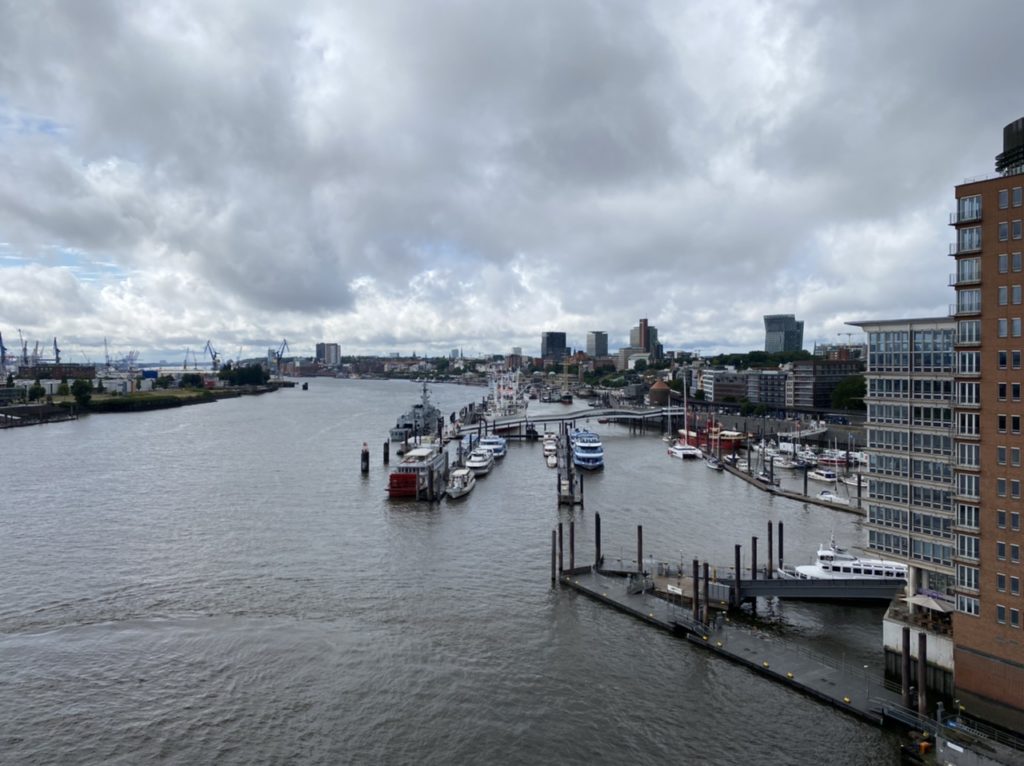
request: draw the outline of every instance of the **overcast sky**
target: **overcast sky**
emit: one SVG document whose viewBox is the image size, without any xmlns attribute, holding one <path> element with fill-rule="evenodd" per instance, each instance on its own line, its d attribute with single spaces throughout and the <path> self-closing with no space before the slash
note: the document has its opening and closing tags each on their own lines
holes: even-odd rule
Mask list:
<svg viewBox="0 0 1024 766">
<path fill-rule="evenodd" d="M 845 321 L 948 314 L 953 185 L 992 172 L 1004 125 L 1024 115 L 1020 71 L 1024 2 L 1002 2 L 676 2 L 537 0 L 147 2 L 0 0 L 0 334 L 13 355 L 19 334 L 48 346 L 56 335 L 65 359 L 101 361 L 104 337 L 115 354 L 137 349 L 144 359 L 176 358 L 211 341 L 224 358 L 261 353 L 287 339 L 292 352 L 311 352 L 316 341 L 339 342 L 343 353 L 507 352 L 513 345 L 537 355 L 543 330 L 566 331 L 570 346 L 583 346 L 587 330 L 606 330 L 613 348 L 627 344 L 629 328 L 647 316 L 667 349 L 739 352 L 763 347 L 765 313 L 792 313 L 805 321 L 805 347 L 847 340 Z"/>
</svg>

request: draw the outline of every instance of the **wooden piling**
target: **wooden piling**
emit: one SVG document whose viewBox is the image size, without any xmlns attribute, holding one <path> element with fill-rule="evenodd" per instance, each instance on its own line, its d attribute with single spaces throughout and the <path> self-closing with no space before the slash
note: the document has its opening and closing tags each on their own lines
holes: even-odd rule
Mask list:
<svg viewBox="0 0 1024 766">
<path fill-rule="evenodd" d="M 803 495 L 807 497 L 808 491 L 808 467 L 804 466 L 802 473 L 803 473 Z"/>
<path fill-rule="evenodd" d="M 700 606 L 699 597 L 699 562 L 697 558 L 692 559 L 692 587 L 691 600 L 692 616 L 695 621 L 699 621 Z"/>
<path fill-rule="evenodd" d="M 901 703 L 903 707 L 909 709 L 911 705 L 910 684 L 911 660 L 911 653 L 910 649 L 911 641 L 911 631 L 909 626 L 902 626 L 902 633 L 901 664 Z"/>
<path fill-rule="evenodd" d="M 564 570 L 564 553 L 563 530 L 563 523 L 559 521 L 558 526 L 558 569 L 560 573 Z"/>
<path fill-rule="evenodd" d="M 771 519 L 767 523 L 767 556 L 766 579 L 773 579 L 773 560 L 773 525 Z"/>
<path fill-rule="evenodd" d="M 360 462 L 361 470 L 361 474 L 367 474 L 369 471 L 369 464 L 370 460 L 369 449 L 365 441 L 362 446 Z"/>
<path fill-rule="evenodd" d="M 643 572 L 643 529 L 642 525 L 637 525 L 637 571 L 641 573 Z"/>
<path fill-rule="evenodd" d="M 385 440 L 383 444 L 383 464 L 388 465 L 389 463 L 390 445 L 389 441 Z"/>
<path fill-rule="evenodd" d="M 601 543 L 601 519 L 600 514 L 598 511 L 595 515 L 595 567 L 600 567 L 602 562 Z"/>
<path fill-rule="evenodd" d="M 927 672 L 927 634 L 923 631 L 918 633 L 918 663 L 917 668 L 918 710 L 918 714 L 923 717 L 928 717 Z"/>
<path fill-rule="evenodd" d="M 733 604 L 736 608 L 740 606 L 740 592 L 741 570 L 741 544 L 736 544 L 734 549 L 735 559 L 734 581 L 733 592 Z"/>
<path fill-rule="evenodd" d="M 570 520 L 569 525 L 569 553 L 570 571 L 575 570 L 575 552 L 574 548 L 575 532 L 575 524 L 574 520 Z"/>
<path fill-rule="evenodd" d="M 557 564 L 556 560 L 557 540 L 557 532 L 552 528 L 551 537 L 551 581 L 554 585 L 557 581 Z"/>
<path fill-rule="evenodd" d="M 757 543 L 758 539 L 756 536 L 752 536 L 751 541 L 752 550 L 751 555 L 751 580 L 757 580 Z"/>
<path fill-rule="evenodd" d="M 710 621 L 709 577 L 709 564 L 705 561 L 702 565 L 702 611 L 701 622 L 707 625 Z"/>
<path fill-rule="evenodd" d="M 784 565 L 783 539 L 784 529 L 783 520 L 778 521 L 778 565 L 781 569 Z"/>
</svg>

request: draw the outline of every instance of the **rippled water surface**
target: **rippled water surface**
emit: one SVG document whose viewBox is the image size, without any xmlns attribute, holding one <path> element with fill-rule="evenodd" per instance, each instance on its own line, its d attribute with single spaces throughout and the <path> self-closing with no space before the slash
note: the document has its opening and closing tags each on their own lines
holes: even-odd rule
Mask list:
<svg viewBox="0 0 1024 766">
<path fill-rule="evenodd" d="M 559 520 L 577 519 L 578 559 L 593 556 L 593 513 L 601 512 L 605 557 L 635 557 L 636 524 L 644 524 L 645 552 L 666 560 L 731 562 L 733 544 L 764 536 L 768 520 L 784 520 L 787 559 L 800 563 L 834 530 L 840 542 L 855 544 L 863 534 L 853 517 L 769 496 L 732 477 L 669 459 L 657 435 L 631 435 L 626 427 L 590 423 L 605 439 L 606 470 L 585 481 L 586 509 L 557 508 L 554 472 L 545 466 L 539 444 L 513 443 L 504 461 L 465 498 L 433 504 L 387 501 L 381 450 L 387 430 L 419 393 L 412 383 L 315 379 L 308 388 L 153 413 L 93 416 L 74 422 L 0 432 L 3 447 L 0 539 L 0 761 L 14 763 L 623 763 L 627 762 L 819 764 L 823 754 L 840 763 L 896 763 L 894 738 L 578 595 L 550 588 L 550 532 Z M 880 608 L 782 604 L 770 610 L 782 633 L 822 652 L 880 666 Z M 447 413 L 482 395 L 482 389 L 438 385 L 432 395 Z M 371 444 L 371 472 L 359 474 L 361 442 Z M 561 405 L 541 405 L 532 411 L 560 411 Z"/>
</svg>

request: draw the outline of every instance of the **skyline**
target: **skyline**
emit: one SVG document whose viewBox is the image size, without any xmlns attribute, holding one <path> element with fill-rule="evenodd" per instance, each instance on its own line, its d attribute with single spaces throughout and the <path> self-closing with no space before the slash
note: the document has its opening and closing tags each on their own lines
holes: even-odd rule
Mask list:
<svg viewBox="0 0 1024 766">
<path fill-rule="evenodd" d="M 542 331 L 564 332 L 571 347 L 584 349 L 587 331 L 604 329 L 611 348 L 626 344 L 638 317 L 649 317 L 666 349 L 712 353 L 763 349 L 765 314 L 793 314 L 804 323 L 804 348 L 848 340 L 848 322 L 948 314 L 953 187 L 970 177 L 991 175 L 1004 125 L 1023 115 L 1011 56 L 1024 8 L 1002 1 L 935 9 L 925 2 L 839 6 L 817 2 L 596 4 L 391 2 L 349 7 L 325 2 L 208 4 L 175 1 L 152 7 L 121 3 L 0 2 L 8 22 L 0 32 L 0 329 L 9 354 L 16 353 L 18 330 L 46 349 L 56 335 L 66 361 L 102 360 L 104 338 L 116 356 L 135 349 L 143 360 L 176 358 L 211 341 L 223 359 L 261 355 L 287 338 L 293 355 L 311 355 L 316 341 L 338 342 L 343 354 L 417 354 L 539 352 Z"/>
</svg>

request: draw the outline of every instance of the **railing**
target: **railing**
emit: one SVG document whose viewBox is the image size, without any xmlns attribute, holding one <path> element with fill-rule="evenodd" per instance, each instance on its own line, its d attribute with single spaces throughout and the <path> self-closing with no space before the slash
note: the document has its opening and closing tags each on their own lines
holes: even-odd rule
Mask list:
<svg viewBox="0 0 1024 766">
<path fill-rule="evenodd" d="M 963 254 L 980 252 L 982 248 L 981 242 L 974 244 L 963 244 L 954 242 L 949 244 L 949 255 L 954 256 Z"/>
<path fill-rule="evenodd" d="M 981 277 L 980 273 L 973 275 L 959 275 L 956 273 L 952 273 L 949 275 L 948 286 L 954 287 L 963 285 L 978 284 L 981 282 Z"/>
<path fill-rule="evenodd" d="M 949 218 L 949 224 L 954 225 L 980 221 L 982 217 L 980 210 L 975 212 L 965 212 L 955 211 L 950 213 Z"/>
</svg>

